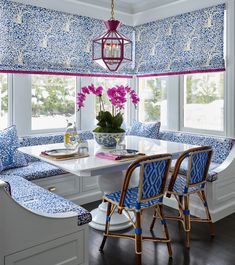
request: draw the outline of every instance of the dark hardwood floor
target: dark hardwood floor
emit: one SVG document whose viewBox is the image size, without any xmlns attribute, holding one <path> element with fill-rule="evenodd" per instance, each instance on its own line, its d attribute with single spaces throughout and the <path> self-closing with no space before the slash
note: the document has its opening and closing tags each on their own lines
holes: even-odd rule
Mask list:
<svg viewBox="0 0 235 265">
<path fill-rule="evenodd" d="M 172 241 L 173 255 L 173 259 L 169 261 L 166 244 L 154 243 L 145 241 L 143 244 L 143 250 L 142 265 L 225 265 L 235 265 L 235 213 L 215 223 L 216 233 L 216 237 L 212 240 L 210 236 L 208 224 L 193 223 L 191 233 L 191 246 L 190 250 L 185 249 L 184 244 L 184 234 L 182 229 L 178 223 L 174 221 L 168 221 L 168 227 Z M 90 228 L 89 249 L 89 265 L 135 265 L 134 241 L 126 239 L 108 238 L 105 246 L 104 253 L 99 253 L 99 247 L 102 240 L 102 232 Z M 150 209 L 145 211 L 143 221 L 143 233 L 150 234 L 149 228 L 152 218 L 152 210 Z M 161 225 L 157 222 L 156 222 L 154 231 L 156 235 L 161 235 L 162 229 Z M 88 204 L 82 206 L 89 210 L 95 209 L 99 202 L 96 202 Z M 165 213 L 171 214 L 175 212 L 175 211 L 165 206 Z M 126 232 L 132 231 L 130 229 L 125 231 Z"/>
</svg>

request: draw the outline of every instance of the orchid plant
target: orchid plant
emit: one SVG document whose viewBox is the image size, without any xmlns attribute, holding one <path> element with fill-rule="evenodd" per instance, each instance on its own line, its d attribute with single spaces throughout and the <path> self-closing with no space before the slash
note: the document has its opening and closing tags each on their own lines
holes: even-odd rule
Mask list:
<svg viewBox="0 0 235 265">
<path fill-rule="evenodd" d="M 100 86 L 96 87 L 92 84 L 86 87 L 82 87 L 81 92 L 77 94 L 77 106 L 79 111 L 84 105 L 86 98 L 90 93 L 98 97 L 99 107 L 99 112 L 96 118 L 98 121 L 98 127 L 93 130 L 94 132 L 109 133 L 118 133 L 125 132 L 125 130 L 121 128 L 123 121 L 123 116 L 122 112 L 129 97 L 131 101 L 134 105 L 136 107 L 140 99 L 135 91 L 131 87 L 127 86 L 120 85 L 120 86 L 117 85 L 111 88 L 109 88 L 105 91 L 102 85 L 98 85 Z M 112 107 L 112 112 L 105 110 L 103 97 L 105 92 Z"/>
</svg>

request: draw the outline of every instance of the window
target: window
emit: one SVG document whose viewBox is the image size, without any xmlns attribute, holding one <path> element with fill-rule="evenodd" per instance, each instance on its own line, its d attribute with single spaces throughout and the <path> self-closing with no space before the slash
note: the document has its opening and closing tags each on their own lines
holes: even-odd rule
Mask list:
<svg viewBox="0 0 235 265">
<path fill-rule="evenodd" d="M 7 74 L 0 74 L 0 131 L 8 126 L 8 89 Z"/>
<path fill-rule="evenodd" d="M 124 78 L 108 78 L 98 77 L 94 79 L 94 84 L 97 88 L 98 85 L 102 85 L 103 86 L 106 91 L 107 89 L 117 85 L 124 85 L 124 86 L 128 85 L 128 79 Z M 106 94 L 105 92 L 103 96 L 104 105 L 104 109 L 107 111 L 113 112 L 112 111 L 112 107 Z M 124 111 L 123 109 L 123 114 L 124 122 L 127 123 L 128 103 L 125 107 Z M 96 102 L 95 115 L 96 117 L 99 111 L 99 101 L 98 97 L 96 97 Z M 96 125 L 96 122 L 95 123 Z"/>
<path fill-rule="evenodd" d="M 65 76 L 37 75 L 32 75 L 32 130 L 46 130 L 62 128 L 66 128 L 66 120 L 75 121 L 75 104 L 76 82 L 76 77 Z"/>
<path fill-rule="evenodd" d="M 140 98 L 139 111 L 139 120 L 142 122 L 151 122 L 160 121 L 162 126 L 167 126 L 167 93 L 168 81 L 168 77 L 155 77 L 153 78 L 140 78 L 139 81 L 139 94 Z"/>
<path fill-rule="evenodd" d="M 186 75 L 184 78 L 184 100 L 183 119 L 184 127 L 203 130 L 224 131 L 224 73 L 212 73 L 200 74 Z"/>
</svg>

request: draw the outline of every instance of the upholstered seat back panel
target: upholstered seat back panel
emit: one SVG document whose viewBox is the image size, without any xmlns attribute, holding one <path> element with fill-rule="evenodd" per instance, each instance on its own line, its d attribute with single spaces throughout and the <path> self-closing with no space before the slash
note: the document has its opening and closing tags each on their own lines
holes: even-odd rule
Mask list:
<svg viewBox="0 0 235 265">
<path fill-rule="evenodd" d="M 210 136 L 194 134 L 190 133 L 186 133 L 171 131 L 161 131 L 159 134 L 159 139 L 164 140 L 184 143 L 201 146 L 211 146 L 213 150 L 212 162 L 217 163 L 221 164 L 225 159 L 226 159 L 230 152 L 234 143 L 234 139 L 221 137 Z"/>
</svg>

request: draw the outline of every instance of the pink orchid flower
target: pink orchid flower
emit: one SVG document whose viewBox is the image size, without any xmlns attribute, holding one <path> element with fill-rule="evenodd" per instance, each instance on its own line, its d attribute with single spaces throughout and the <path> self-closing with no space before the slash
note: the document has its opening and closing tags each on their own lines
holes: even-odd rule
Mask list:
<svg viewBox="0 0 235 265">
<path fill-rule="evenodd" d="M 90 94 L 90 91 L 88 87 L 82 87 L 81 89 L 84 94 Z"/>
</svg>

